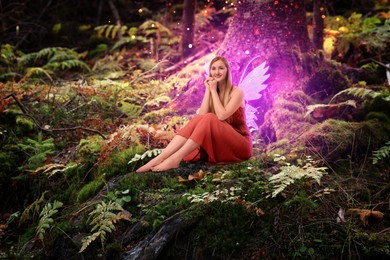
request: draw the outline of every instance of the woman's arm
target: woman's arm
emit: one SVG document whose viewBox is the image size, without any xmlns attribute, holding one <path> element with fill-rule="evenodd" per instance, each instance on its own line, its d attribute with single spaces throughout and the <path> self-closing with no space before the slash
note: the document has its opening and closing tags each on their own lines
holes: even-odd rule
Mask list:
<svg viewBox="0 0 390 260">
<path fill-rule="evenodd" d="M 244 101 L 244 93 L 242 89 L 235 87 L 231 93 L 231 97 L 226 107 L 224 107 L 215 88 L 211 88 L 210 93 L 211 93 L 211 97 L 213 101 L 213 104 L 215 112 L 219 120 L 223 121 L 230 117 L 243 103 Z"/>
<path fill-rule="evenodd" d="M 205 91 L 203 99 L 200 107 L 199 110 L 198 114 L 201 115 L 205 114 L 209 112 L 210 112 L 210 96 L 211 98 L 210 90 L 210 86 L 208 82 L 208 80 L 211 80 L 211 77 L 208 77 L 204 82 L 205 87 Z"/>
</svg>

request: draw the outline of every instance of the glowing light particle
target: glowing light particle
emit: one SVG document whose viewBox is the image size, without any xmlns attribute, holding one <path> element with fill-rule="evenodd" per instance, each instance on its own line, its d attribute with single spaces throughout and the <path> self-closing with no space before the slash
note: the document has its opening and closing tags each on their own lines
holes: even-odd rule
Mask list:
<svg viewBox="0 0 390 260">
<path fill-rule="evenodd" d="M 192 44 L 188 44 L 188 48 L 192 49 L 191 48 L 194 46 Z"/>
<path fill-rule="evenodd" d="M 139 13 L 141 14 L 143 11 L 142 9 L 139 9 L 138 12 Z"/>
<path fill-rule="evenodd" d="M 187 27 L 186 30 L 189 31 L 190 31 L 190 28 Z"/>
<path fill-rule="evenodd" d="M 247 55 L 251 52 L 248 50 L 246 50 L 245 53 Z"/>
<path fill-rule="evenodd" d="M 321 15 L 321 18 L 324 19 L 327 17 L 325 15 Z"/>
</svg>

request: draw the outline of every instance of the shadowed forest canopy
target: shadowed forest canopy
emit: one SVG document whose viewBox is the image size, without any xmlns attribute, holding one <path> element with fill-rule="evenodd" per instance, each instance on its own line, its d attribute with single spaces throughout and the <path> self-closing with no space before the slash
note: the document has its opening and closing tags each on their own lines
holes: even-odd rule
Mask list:
<svg viewBox="0 0 390 260">
<path fill-rule="evenodd" d="M 72 0 L 0 0 L 0 259 L 357 259 L 388 259 L 390 255 L 390 6 L 389 0 L 157 0 L 145 1 L 111 0 L 80 1 Z M 234 85 L 244 89 L 249 87 L 255 98 L 246 96 L 254 156 L 240 163 L 221 165 L 202 162 L 181 162 L 179 167 L 162 172 L 149 171 L 138 173 L 137 169 L 160 154 L 176 135 L 196 114 L 205 93 L 204 82 L 210 60 L 218 55 L 226 57 L 230 64 Z"/>
</svg>

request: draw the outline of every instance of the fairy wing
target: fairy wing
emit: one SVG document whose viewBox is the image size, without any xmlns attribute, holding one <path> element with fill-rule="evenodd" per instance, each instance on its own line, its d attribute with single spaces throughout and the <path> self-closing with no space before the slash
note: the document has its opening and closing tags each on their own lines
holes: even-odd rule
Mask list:
<svg viewBox="0 0 390 260">
<path fill-rule="evenodd" d="M 239 86 L 243 91 L 245 95 L 245 101 L 251 101 L 259 99 L 261 96 L 260 92 L 268 86 L 264 82 L 269 78 L 270 74 L 266 74 L 268 70 L 269 66 L 266 66 L 266 61 L 261 64 L 254 69 L 243 79 L 244 73 L 241 78 Z M 252 106 L 246 102 L 245 113 L 248 127 L 257 130 L 258 128 L 256 122 L 257 118 L 256 114 L 257 110 Z M 244 71 L 245 73 L 246 67 Z"/>
<path fill-rule="evenodd" d="M 268 66 L 266 66 L 266 62 L 263 62 L 262 64 L 258 66 L 254 69 L 242 80 L 240 80 L 239 87 L 244 91 L 245 95 L 245 100 L 249 101 L 252 100 L 256 100 L 260 98 L 261 96 L 260 92 L 266 88 L 267 86 L 268 85 L 263 83 L 269 78 L 270 74 L 266 74 L 268 70 Z"/>
</svg>

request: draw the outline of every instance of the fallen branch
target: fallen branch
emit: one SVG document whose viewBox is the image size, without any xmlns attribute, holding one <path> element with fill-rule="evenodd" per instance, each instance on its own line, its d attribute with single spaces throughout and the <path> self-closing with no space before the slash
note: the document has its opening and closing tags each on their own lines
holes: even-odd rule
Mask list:
<svg viewBox="0 0 390 260">
<path fill-rule="evenodd" d="M 80 126 L 78 126 L 67 128 L 62 128 L 52 129 L 44 127 L 42 127 L 34 117 L 29 114 L 23 105 L 20 101 L 15 95 L 16 94 L 12 93 L 10 94 L 9 94 L 1 100 L 11 97 L 14 99 L 20 109 L 21 109 L 23 113 L 22 115 L 26 116 L 32 119 L 37 127 L 42 131 L 48 132 L 65 131 L 70 131 L 80 129 L 86 131 L 95 133 L 99 135 L 104 139 L 107 137 L 97 130 L 84 127 Z"/>
<path fill-rule="evenodd" d="M 197 208 L 197 214 L 191 214 L 191 218 L 185 217 L 190 209 L 177 213 L 164 221 L 161 226 L 157 233 L 152 236 L 147 236 L 128 252 L 124 253 L 121 257 L 122 260 L 128 260 L 147 259 L 149 260 L 158 259 L 159 255 L 168 243 L 175 237 L 177 233 L 181 231 L 189 228 L 199 221 L 198 220 L 203 216 L 202 215 Z"/>
</svg>

